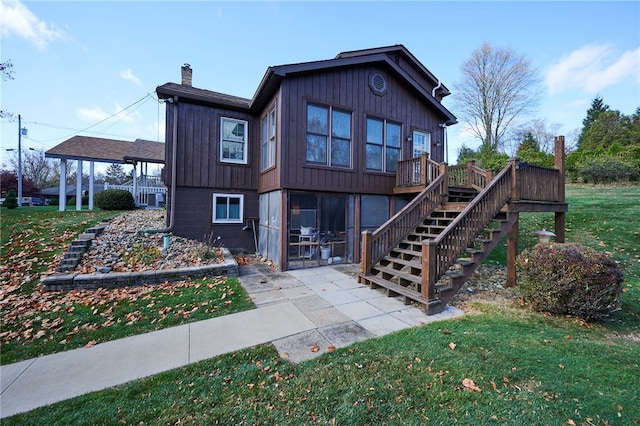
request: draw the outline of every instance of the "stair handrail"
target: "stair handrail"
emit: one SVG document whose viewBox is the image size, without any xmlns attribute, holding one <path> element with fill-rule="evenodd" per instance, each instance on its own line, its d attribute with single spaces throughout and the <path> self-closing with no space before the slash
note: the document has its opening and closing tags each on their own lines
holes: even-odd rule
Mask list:
<svg viewBox="0 0 640 426">
<path fill-rule="evenodd" d="M 403 208 L 373 232 L 367 231 L 362 231 L 362 253 L 361 268 L 363 274 L 370 274 L 372 267 L 387 253 L 415 229 L 417 225 L 436 209 L 443 201 L 448 189 L 447 164 L 441 163 L 438 171 L 439 175 L 433 179 L 431 183 Z"/>
<path fill-rule="evenodd" d="M 423 240 L 422 255 L 423 263 L 422 286 L 423 297 L 433 299 L 434 286 L 438 279 L 453 265 L 455 261 L 474 241 L 482 231 L 509 200 L 512 196 L 516 164 L 515 160 L 510 160 L 508 165 L 501 171 L 437 237 L 432 240 Z"/>
</svg>

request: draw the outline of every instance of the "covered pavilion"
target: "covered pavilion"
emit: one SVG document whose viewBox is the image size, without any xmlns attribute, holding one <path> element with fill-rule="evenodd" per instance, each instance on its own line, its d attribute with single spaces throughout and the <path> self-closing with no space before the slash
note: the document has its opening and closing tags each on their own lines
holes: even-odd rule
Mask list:
<svg viewBox="0 0 640 426">
<path fill-rule="evenodd" d="M 89 210 L 94 210 L 94 163 L 125 164 L 133 164 L 133 192 L 135 197 L 136 189 L 137 164 L 141 164 L 140 174 L 145 177 L 148 164 L 165 164 L 165 143 L 137 139 L 133 142 L 85 136 L 74 136 L 45 152 L 45 158 L 51 158 L 60 159 L 59 211 L 66 211 L 66 187 L 67 161 L 72 160 L 77 161 L 76 185 L 76 210 L 82 210 L 82 186 L 83 162 L 89 161 L 89 183 L 88 188 Z"/>
</svg>

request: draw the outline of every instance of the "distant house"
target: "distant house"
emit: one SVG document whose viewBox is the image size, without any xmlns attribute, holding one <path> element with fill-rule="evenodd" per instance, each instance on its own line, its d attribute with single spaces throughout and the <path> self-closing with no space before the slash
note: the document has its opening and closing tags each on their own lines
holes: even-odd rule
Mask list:
<svg viewBox="0 0 640 426">
<path fill-rule="evenodd" d="M 284 270 L 289 268 L 289 239 L 297 240 L 301 226 L 311 227 L 346 242 L 339 253 L 349 261 L 359 261 L 359 236 L 362 229 L 375 229 L 407 202 L 408 197 L 394 195 L 397 161 L 427 152 L 434 161 L 444 161 L 445 127 L 456 123 L 456 117 L 440 103 L 450 90 L 402 45 L 342 53 L 330 60 L 269 67 L 252 100 L 191 87 L 191 69 L 185 67 L 182 84 L 167 83 L 157 88 L 158 97 L 168 100 L 166 135 L 167 178 L 171 176 L 172 152 L 177 146 L 174 233 L 199 240 L 212 233 L 228 247 L 255 250 L 252 232 L 241 231 L 253 218 L 259 218 L 258 251 Z"/>
<path fill-rule="evenodd" d="M 416 227 L 437 209 L 462 210 L 467 191 L 491 191 L 490 185 L 512 185 L 515 166 L 497 176 L 469 165 L 452 169 L 445 164 L 446 129 L 457 122 L 456 118 L 441 102 L 450 93 L 447 87 L 402 45 L 339 53 L 334 59 L 269 67 L 251 100 L 193 87 L 191 66 L 182 67 L 182 84 L 167 83 L 156 88 L 157 96 L 166 101 L 165 182 L 168 188 L 168 225 L 176 235 L 203 240 L 218 238 L 225 247 L 258 252 L 282 270 L 346 261 L 363 264 L 363 281 L 429 306 L 437 276 L 444 274 L 444 264 L 437 267 L 437 274 L 422 273 L 421 239 L 435 238 L 434 232 L 445 228 L 444 219 L 428 219 L 441 224 L 422 231 Z M 434 259 L 446 259 L 450 267 L 482 224 L 491 219 L 512 200 L 502 189 L 490 210 L 447 245 L 450 254 L 436 254 Z M 536 200 L 553 201 L 548 211 L 566 212 L 566 204 L 554 195 L 546 198 L 536 194 Z M 504 229 L 491 235 L 502 238 L 518 217 L 510 214 Z M 551 170 L 554 188 L 558 189 L 558 170 Z M 532 204 L 520 203 L 517 211 L 526 211 Z M 464 187 L 454 195 L 450 188 Z M 439 241 L 432 243 L 440 251 Z M 445 212 L 442 217 L 455 217 Z"/>
</svg>

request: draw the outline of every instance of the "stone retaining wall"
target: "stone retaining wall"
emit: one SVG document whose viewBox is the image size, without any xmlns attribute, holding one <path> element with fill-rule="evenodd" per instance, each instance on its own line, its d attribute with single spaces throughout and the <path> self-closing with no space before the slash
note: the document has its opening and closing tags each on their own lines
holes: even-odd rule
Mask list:
<svg viewBox="0 0 640 426">
<path fill-rule="evenodd" d="M 58 291 L 66 291 L 78 289 L 93 290 L 100 288 L 118 288 L 128 286 L 137 286 L 145 284 L 160 284 L 166 282 L 178 281 L 190 279 L 197 279 L 215 276 L 238 276 L 239 274 L 237 262 L 228 249 L 223 248 L 224 262 L 219 264 L 170 269 L 154 270 L 135 272 L 117 272 L 84 274 L 76 273 L 58 273 L 41 278 L 41 284 L 45 290 Z"/>
</svg>

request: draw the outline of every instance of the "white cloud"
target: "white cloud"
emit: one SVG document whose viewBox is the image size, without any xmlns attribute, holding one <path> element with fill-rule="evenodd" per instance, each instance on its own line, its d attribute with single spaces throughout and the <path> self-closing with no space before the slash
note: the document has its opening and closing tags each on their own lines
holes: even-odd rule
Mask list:
<svg viewBox="0 0 640 426">
<path fill-rule="evenodd" d="M 58 28 L 52 23 L 47 23 L 41 20 L 34 14 L 23 4 L 18 0 L 0 0 L 0 33 L 5 36 L 14 34 L 27 40 L 40 50 L 44 50 L 50 42 L 59 39 L 64 39 L 68 37 L 63 30 Z"/>
<path fill-rule="evenodd" d="M 144 89 L 144 88 L 139 78 L 133 74 L 132 70 L 130 68 L 120 72 L 120 77 L 125 80 L 133 82 L 135 84 L 140 87 Z"/>
<path fill-rule="evenodd" d="M 76 110 L 77 117 L 85 121 L 90 122 L 98 122 L 106 119 L 111 115 L 100 108 L 101 107 L 96 106 L 91 108 L 80 108 Z"/>
<path fill-rule="evenodd" d="M 117 103 L 114 103 L 114 110 L 112 113 L 105 111 L 100 107 L 98 106 L 83 108 L 78 108 L 76 111 L 76 116 L 80 119 L 90 123 L 97 123 L 104 121 L 113 116 L 114 122 L 135 123 L 140 114 L 136 111 L 130 112 L 123 112 L 124 108 Z"/>
<path fill-rule="evenodd" d="M 547 68 L 545 72 L 545 81 L 551 94 L 558 93 L 575 88 L 591 93 L 596 93 L 609 86 L 614 85 L 628 77 L 632 78 L 636 83 L 640 83 L 640 48 L 618 55 L 610 45 L 591 44 L 575 50 Z"/>
</svg>

